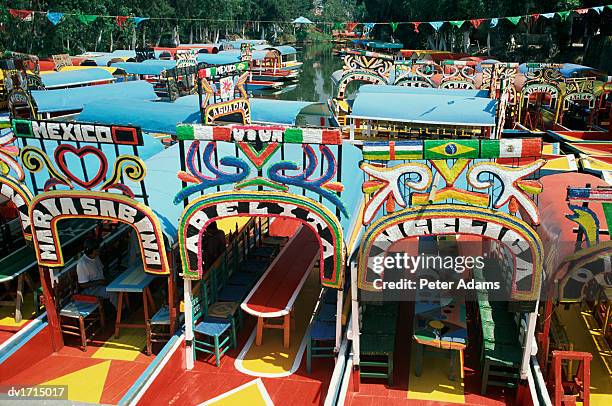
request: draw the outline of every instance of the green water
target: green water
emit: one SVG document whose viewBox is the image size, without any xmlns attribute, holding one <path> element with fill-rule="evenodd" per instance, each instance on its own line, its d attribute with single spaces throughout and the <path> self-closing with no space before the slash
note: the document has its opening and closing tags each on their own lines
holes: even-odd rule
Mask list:
<svg viewBox="0 0 612 406">
<path fill-rule="evenodd" d="M 326 102 L 330 97 L 332 93 L 332 86 L 331 77 L 332 73 L 342 67 L 342 62 L 341 58 L 332 54 L 333 44 L 329 43 L 317 43 L 315 44 L 305 44 L 298 48 L 298 52 L 297 59 L 303 63 L 302 70 L 295 87 L 280 94 L 272 95 L 261 95 L 256 97 L 276 98 L 274 99 L 320 102 Z"/>
</svg>

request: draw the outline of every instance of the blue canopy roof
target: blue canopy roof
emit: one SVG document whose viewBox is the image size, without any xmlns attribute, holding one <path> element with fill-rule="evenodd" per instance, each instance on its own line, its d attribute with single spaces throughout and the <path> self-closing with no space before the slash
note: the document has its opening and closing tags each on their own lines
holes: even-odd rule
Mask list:
<svg viewBox="0 0 612 406">
<path fill-rule="evenodd" d="M 81 85 L 105 81 L 114 81 L 115 79 L 113 75 L 107 70 L 98 68 L 89 69 L 71 70 L 59 72 L 54 72 L 41 75 L 41 79 L 46 88 L 49 89 L 74 85 Z"/>
<path fill-rule="evenodd" d="M 174 134 L 178 123 L 200 123 L 200 118 L 196 96 L 194 105 L 182 103 L 157 102 L 145 100 L 113 100 L 111 104 L 104 100 L 88 102 L 78 117 L 79 121 L 108 124 L 131 125 L 141 127 L 143 131 L 157 133 Z"/>
<path fill-rule="evenodd" d="M 297 54 L 297 50 L 294 47 L 286 45 L 276 46 L 264 45 L 260 45 L 253 48 L 257 51 L 271 50 L 275 50 L 279 51 L 281 55 Z"/>
<path fill-rule="evenodd" d="M 153 207 L 156 214 L 162 223 L 168 235 L 177 235 L 178 220 L 183 210 L 183 204 L 172 205 L 174 195 L 181 189 L 181 182 L 177 177 L 177 173 L 181 170 L 179 156 L 178 145 L 173 145 L 145 162 L 147 167 L 147 190 L 150 202 L 156 202 Z M 361 151 L 353 145 L 345 144 L 342 148 L 341 172 L 344 189 L 342 193 L 342 201 L 349 214 L 348 218 L 342 216 L 340 222 L 344 231 L 345 241 L 349 239 L 352 229 L 356 226 L 361 227 L 359 212 L 363 196 L 360 185 L 362 178 L 354 176 L 353 172 L 362 158 Z M 301 144 L 284 144 L 284 157 L 286 161 L 302 162 L 303 151 Z M 217 142 L 217 156 L 235 155 L 235 147 L 234 143 Z M 293 186 L 289 186 L 288 192 L 302 196 L 303 189 Z M 305 196 L 319 202 L 319 195 L 307 190 Z M 336 209 L 334 205 L 323 198 L 322 204 L 335 213 Z M 220 187 L 221 191 L 231 190 L 234 185 L 224 185 Z M 314 148 L 319 163 L 321 159 L 321 153 L 318 148 Z M 257 169 L 251 163 L 251 173 L 257 173 Z M 204 175 L 213 176 L 206 169 L 202 168 Z M 333 153 L 337 150 L 338 146 L 329 146 Z M 271 161 L 268 165 L 278 161 L 280 155 Z M 186 150 L 192 142 L 186 142 Z M 217 192 L 214 188 L 209 192 Z"/>
<path fill-rule="evenodd" d="M 495 126 L 495 120 L 497 101 L 491 99 L 478 97 L 469 97 L 458 95 L 441 93 L 421 94 L 389 93 L 365 93 L 359 92 L 353 104 L 351 116 L 355 118 L 413 123 L 426 124 L 477 126 L 490 127 Z"/>
<path fill-rule="evenodd" d="M 217 65 L 233 63 L 240 61 L 240 51 L 223 51 L 216 54 L 206 54 L 202 53 L 197 55 L 197 62 L 201 62 L 206 63 L 212 65 Z"/>
<path fill-rule="evenodd" d="M 251 120 L 257 123 L 264 123 L 279 124 L 294 125 L 297 117 L 301 110 L 307 106 L 319 103 L 315 102 L 292 101 L 257 98 L 250 98 Z M 198 112 L 198 95 L 190 95 L 179 98 L 172 105 L 181 105 L 190 107 L 192 113 Z"/>
<path fill-rule="evenodd" d="M 379 41 L 365 41 L 363 44 L 368 47 L 375 49 L 402 49 L 404 44 L 400 43 L 395 43 Z"/>
<path fill-rule="evenodd" d="M 103 100 L 107 106 L 112 106 L 115 100 L 124 100 L 128 99 L 137 100 L 157 100 L 158 98 L 153 89 L 153 85 L 145 81 L 129 81 L 120 83 L 53 90 L 39 90 L 31 92 L 39 113 L 82 110 L 83 106 L 91 102 Z"/>
<path fill-rule="evenodd" d="M 423 95 L 427 94 L 472 97 L 488 98 L 488 90 L 458 89 L 445 89 L 435 88 L 415 87 L 384 85 L 362 85 L 359 89 L 358 93 L 391 93 L 408 94 Z"/>
<path fill-rule="evenodd" d="M 86 60 L 94 62 L 98 66 L 108 66 L 108 64 L 112 59 L 119 58 L 136 58 L 136 53 L 132 50 L 116 50 L 111 53 L 92 53 L 91 56 L 87 54 L 82 55 Z"/>
<path fill-rule="evenodd" d="M 116 62 L 110 66 L 122 69 L 128 74 L 149 75 L 158 75 L 165 70 L 174 68 L 176 65 L 176 61 L 172 60 L 148 60 L 141 62 Z"/>
</svg>

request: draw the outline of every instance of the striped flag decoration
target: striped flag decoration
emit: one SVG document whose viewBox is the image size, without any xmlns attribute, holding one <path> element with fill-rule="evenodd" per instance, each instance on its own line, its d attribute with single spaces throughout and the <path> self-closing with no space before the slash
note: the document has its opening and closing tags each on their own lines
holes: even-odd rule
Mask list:
<svg viewBox="0 0 612 406">
<path fill-rule="evenodd" d="M 227 142 L 251 142 L 260 141 L 265 143 L 272 142 L 306 144 L 340 145 L 342 141 L 340 129 L 296 128 L 277 126 L 262 126 L 258 125 L 248 126 L 241 125 L 237 126 L 211 126 L 195 124 L 179 124 L 177 127 L 176 136 L 178 140 L 226 141 Z"/>
<path fill-rule="evenodd" d="M 490 140 L 481 140 L 480 152 L 481 158 L 510 158 L 533 157 L 540 157 L 542 154 L 542 142 L 541 138 L 533 138 L 529 139 L 512 139 Z"/>
<path fill-rule="evenodd" d="M 363 145 L 363 158 L 369 160 L 402 160 L 423 159 L 423 141 L 400 141 L 378 142 L 369 142 L 365 141 Z"/>
</svg>

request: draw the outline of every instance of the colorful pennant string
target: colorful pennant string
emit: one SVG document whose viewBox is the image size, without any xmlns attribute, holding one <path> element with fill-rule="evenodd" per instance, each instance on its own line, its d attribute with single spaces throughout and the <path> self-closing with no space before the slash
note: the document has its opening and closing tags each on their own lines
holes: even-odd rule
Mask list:
<svg viewBox="0 0 612 406">
<path fill-rule="evenodd" d="M 119 27 L 122 27 L 124 23 L 128 20 L 129 17 L 127 16 L 116 16 L 116 22 Z"/>
<path fill-rule="evenodd" d="M 433 22 L 429 22 L 430 25 L 434 28 L 436 32 L 441 28 L 444 23 L 444 21 L 437 21 Z"/>
<path fill-rule="evenodd" d="M 471 19 L 470 22 L 474 28 L 478 29 L 478 28 L 484 20 L 485 19 Z"/>
<path fill-rule="evenodd" d="M 517 25 L 520 21 L 522 17 L 523 16 L 515 16 L 511 17 L 506 17 L 506 19 L 515 25 Z"/>
<path fill-rule="evenodd" d="M 541 16 L 547 19 L 552 19 L 558 16 L 561 21 L 566 21 L 574 13 L 583 16 L 592 11 L 600 15 L 606 9 L 612 9 L 612 4 L 608 5 L 545 13 L 537 13 L 520 16 L 512 16 L 472 19 L 466 20 L 449 20 L 426 22 L 437 31 L 447 22 L 453 27 L 458 28 L 462 27 L 466 21 L 470 21 L 471 25 L 477 29 L 484 21 L 489 20 L 489 27 L 493 28 L 497 26 L 500 19 L 505 19 L 517 26 L 523 17 L 529 17 L 533 23 Z M 67 16 L 74 16 L 81 22 L 87 25 L 99 18 L 113 18 L 121 28 L 130 18 L 137 27 L 141 22 L 148 20 L 175 20 L 175 17 L 136 17 L 71 13 L 14 9 L 8 9 L 9 14 L 14 18 L 24 21 L 32 21 L 35 14 L 45 15 L 51 24 L 57 25 Z M 414 31 L 418 33 L 421 22 L 391 22 L 373 23 L 320 21 L 315 23 L 329 25 L 336 29 L 347 29 L 352 32 L 358 24 L 363 24 L 365 33 L 369 33 L 376 24 L 389 25 L 394 33 L 401 24 L 413 24 Z M 287 23 L 291 21 L 262 21 L 196 18 L 185 18 L 179 20 L 192 21 L 227 22 L 266 23 Z"/>
<path fill-rule="evenodd" d="M 90 23 L 96 20 L 98 16 L 97 15 L 77 14 L 77 18 L 84 24 L 88 25 Z"/>
<path fill-rule="evenodd" d="M 64 13 L 56 12 L 47 12 L 47 17 L 50 22 L 54 25 L 57 25 L 62 19 L 64 15 Z"/>
</svg>

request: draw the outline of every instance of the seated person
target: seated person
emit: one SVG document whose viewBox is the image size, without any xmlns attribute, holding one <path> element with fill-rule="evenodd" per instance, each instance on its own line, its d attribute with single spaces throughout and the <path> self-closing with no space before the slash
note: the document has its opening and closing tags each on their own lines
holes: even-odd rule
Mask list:
<svg viewBox="0 0 612 406">
<path fill-rule="evenodd" d="M 117 308 L 117 296 L 115 293 L 106 291 L 106 283 L 103 271 L 103 265 L 99 257 L 99 245 L 97 240 L 89 239 L 84 242 L 84 254 L 79 260 L 76 268 L 79 286 L 82 294 L 90 295 L 109 300 L 114 307 Z"/>
<path fill-rule="evenodd" d="M 203 237 L 202 245 L 204 264 L 206 268 L 210 267 L 219 256 L 225 251 L 226 245 L 225 233 L 222 230 L 218 229 L 216 222 L 211 222 L 208 226 Z"/>
</svg>

